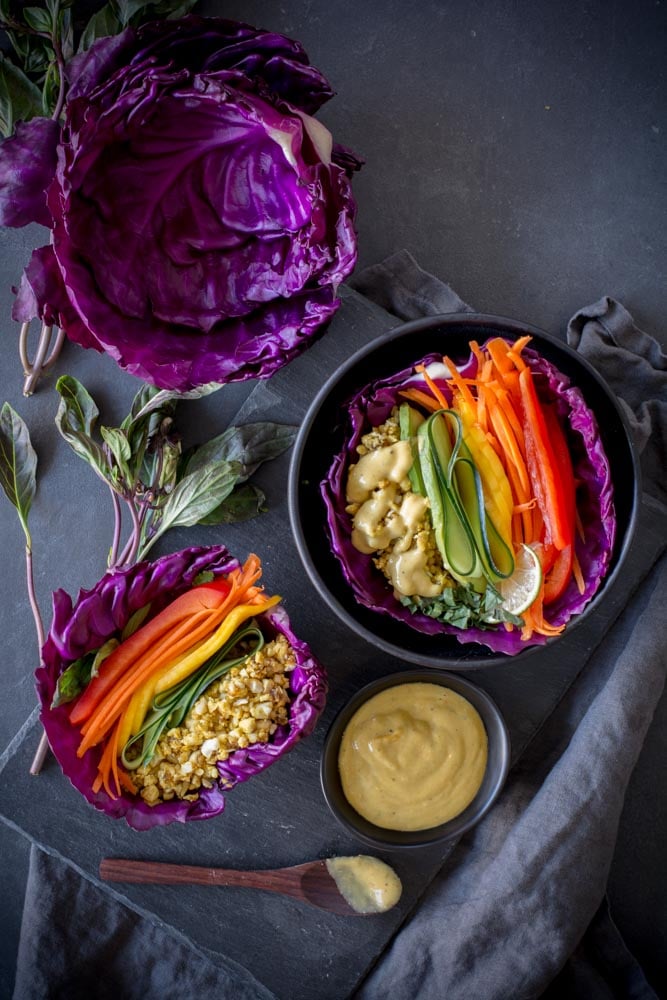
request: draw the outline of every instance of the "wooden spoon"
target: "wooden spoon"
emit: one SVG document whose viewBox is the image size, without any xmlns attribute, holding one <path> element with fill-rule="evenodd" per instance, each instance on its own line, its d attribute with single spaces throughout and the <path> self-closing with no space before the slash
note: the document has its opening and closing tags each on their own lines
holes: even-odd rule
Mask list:
<svg viewBox="0 0 667 1000">
<path fill-rule="evenodd" d="M 364 901 L 372 906 L 363 913 L 363 903 L 356 910 L 342 893 L 325 860 L 311 861 L 296 866 L 274 870 L 248 871 L 178 864 L 108 858 L 101 860 L 99 872 L 102 880 L 132 883 L 173 884 L 200 884 L 210 886 L 233 886 L 258 889 L 285 895 L 340 915 L 351 916 L 363 916 L 386 911 L 400 898 L 401 883 L 391 868 L 377 858 L 333 859 L 333 863 L 341 862 L 356 875 L 354 862 L 371 861 L 373 873 L 379 872 L 384 885 L 376 885 L 377 879 L 365 882 L 369 890 Z M 350 895 L 349 873 L 347 879 L 341 880 L 348 898 L 357 903 L 355 895 Z M 358 870 L 363 880 L 363 869 Z"/>
</svg>

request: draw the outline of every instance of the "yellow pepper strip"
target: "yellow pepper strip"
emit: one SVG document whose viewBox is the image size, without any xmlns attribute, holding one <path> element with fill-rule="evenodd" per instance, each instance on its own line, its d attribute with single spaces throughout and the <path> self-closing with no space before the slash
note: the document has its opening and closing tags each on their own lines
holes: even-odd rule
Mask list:
<svg viewBox="0 0 667 1000">
<path fill-rule="evenodd" d="M 244 621 L 273 607 L 281 600 L 280 596 L 274 596 L 259 603 L 249 603 L 238 606 L 232 610 L 214 632 L 207 638 L 201 641 L 184 655 L 180 656 L 155 676 L 149 677 L 133 695 L 123 715 L 118 741 L 119 747 L 123 748 L 129 738 L 140 731 L 155 695 L 172 687 L 185 679 L 207 661 L 233 634 Z"/>
<path fill-rule="evenodd" d="M 134 693 L 123 713 L 119 733 L 119 745 L 122 749 L 130 737 L 138 732 L 142 725 L 150 708 L 152 700 L 155 694 L 157 680 L 154 676 L 148 678 Z M 187 651 L 185 655 L 190 656 L 195 653 L 206 643 L 211 639 L 210 635 L 197 643 Z M 171 661 L 165 669 L 171 669 L 182 661 L 183 654 L 182 654 Z"/>
<path fill-rule="evenodd" d="M 247 604 L 239 605 L 230 612 L 212 636 L 192 652 L 183 657 L 175 664 L 160 675 L 155 687 L 156 694 L 166 690 L 181 682 L 197 669 L 227 641 L 244 621 L 258 614 L 264 613 L 279 602 L 281 598 L 276 595 L 259 604 Z"/>
</svg>

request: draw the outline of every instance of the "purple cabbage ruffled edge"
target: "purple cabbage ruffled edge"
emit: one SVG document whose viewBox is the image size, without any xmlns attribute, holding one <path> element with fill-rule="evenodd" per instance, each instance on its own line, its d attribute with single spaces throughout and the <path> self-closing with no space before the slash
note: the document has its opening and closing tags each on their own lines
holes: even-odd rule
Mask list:
<svg viewBox="0 0 667 1000">
<path fill-rule="evenodd" d="M 42 651 L 43 665 L 36 672 L 36 685 L 41 708 L 40 717 L 52 749 L 64 773 L 76 789 L 97 809 L 114 818 L 124 818 L 132 829 L 140 831 L 171 823 L 210 818 L 222 812 L 225 806 L 225 792 L 267 767 L 313 730 L 326 701 L 327 683 L 324 668 L 313 656 L 308 646 L 293 634 L 287 614 L 280 606 L 259 617 L 268 638 L 284 634 L 295 651 L 297 666 L 290 673 L 290 698 L 289 723 L 277 730 L 270 743 L 236 751 L 224 762 L 218 762 L 221 784 L 202 791 L 196 801 L 170 801 L 151 806 L 138 797 L 125 794 L 114 800 L 102 790 L 93 794 L 92 786 L 97 770 L 99 749 L 94 748 L 79 759 L 76 753 L 81 733 L 69 723 L 69 706 L 50 708 L 58 678 L 69 664 L 87 652 L 99 648 L 108 638 L 122 629 L 133 613 L 150 603 L 155 613 L 191 586 L 200 572 L 211 571 L 217 576 L 226 574 L 239 565 L 224 546 L 188 548 L 151 562 L 143 562 L 126 569 L 109 572 L 90 590 L 81 590 L 75 604 L 66 592 L 59 590 L 53 594 L 53 623 Z"/>
<path fill-rule="evenodd" d="M 515 655 L 527 647 L 546 644 L 546 637 L 535 634 L 527 642 L 521 639 L 519 629 L 508 632 L 501 626 L 496 630 L 469 629 L 461 630 L 420 614 L 414 614 L 394 597 L 391 587 L 374 565 L 371 556 L 360 553 L 351 543 L 351 519 L 345 511 L 345 487 L 349 465 L 356 459 L 356 447 L 369 427 L 383 423 L 400 400 L 398 393 L 408 379 L 413 387 L 428 389 L 412 367 L 365 386 L 345 405 L 348 412 L 348 432 L 344 449 L 334 459 L 327 476 L 319 486 L 325 506 L 331 546 L 357 602 L 371 610 L 403 622 L 417 631 L 432 635 L 452 635 L 463 645 L 474 642 L 506 655 Z M 578 388 L 554 365 L 529 347 L 522 355 L 530 365 L 540 397 L 554 402 L 570 446 L 577 489 L 577 508 L 586 533 L 583 541 L 577 534 L 575 546 L 585 584 L 584 592 L 580 593 L 573 579 L 560 598 L 549 606 L 547 617 L 552 625 L 562 625 L 581 612 L 596 593 L 607 571 L 614 546 L 616 523 L 610 465 L 604 450 L 596 419 Z M 464 377 L 474 375 L 476 363 L 473 354 L 460 371 Z M 440 355 L 430 354 L 414 364 L 440 362 Z M 445 383 L 437 380 L 444 392 L 449 392 Z"/>
</svg>

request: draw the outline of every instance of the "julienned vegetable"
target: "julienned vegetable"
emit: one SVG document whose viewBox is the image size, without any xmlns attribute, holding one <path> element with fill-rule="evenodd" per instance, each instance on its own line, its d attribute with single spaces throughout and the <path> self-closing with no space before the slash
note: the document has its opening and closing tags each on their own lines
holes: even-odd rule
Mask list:
<svg viewBox="0 0 667 1000">
<path fill-rule="evenodd" d="M 51 746 L 66 775 L 94 806 L 115 817 L 123 816 L 135 829 L 215 815 L 224 809 L 224 791 L 267 766 L 313 728 L 326 698 L 325 672 L 294 634 L 276 596 L 267 596 L 257 582 L 262 570 L 258 557 L 250 556 L 242 568 L 223 547 L 188 550 L 108 574 L 90 591 L 82 591 L 75 605 L 62 590 L 54 594 L 54 622 L 43 650 L 44 665 L 36 674 L 44 724 Z M 132 631 L 144 608 L 149 608 L 145 621 Z M 245 686 L 249 697 L 239 698 L 238 691 Z M 234 707 L 235 700 L 249 703 L 247 708 Z"/>
<path fill-rule="evenodd" d="M 321 491 L 327 507 L 332 545 L 359 602 L 428 633 L 453 632 L 461 642 L 478 641 L 497 651 L 511 653 L 560 633 L 571 616 L 580 612 L 596 591 L 610 560 L 615 528 L 610 474 L 593 415 L 580 394 L 553 366 L 529 347 L 529 336 L 512 343 L 496 337 L 482 347 L 472 341 L 470 358 L 458 367 L 447 357 L 430 356 L 414 367 L 366 387 L 350 403 L 351 432 L 344 452 L 337 456 Z"/>
<path fill-rule="evenodd" d="M 19 225 L 38 220 L 52 228 L 52 241 L 35 252 L 24 274 L 13 314 L 23 324 L 35 317 L 63 328 L 70 340 L 109 354 L 121 367 L 159 387 L 178 390 L 270 375 L 304 349 L 338 309 L 337 288 L 353 268 L 356 259 L 355 206 L 349 176 L 362 164 L 350 151 L 335 145 L 326 127 L 312 116 L 334 94 L 327 80 L 310 64 L 302 46 L 289 38 L 228 20 L 193 16 L 128 28 L 115 38 L 102 38 L 68 64 L 63 127 L 35 119 L 0 147 L 0 224 Z M 31 158 L 43 165 L 37 171 L 17 171 L 15 162 Z"/>
</svg>

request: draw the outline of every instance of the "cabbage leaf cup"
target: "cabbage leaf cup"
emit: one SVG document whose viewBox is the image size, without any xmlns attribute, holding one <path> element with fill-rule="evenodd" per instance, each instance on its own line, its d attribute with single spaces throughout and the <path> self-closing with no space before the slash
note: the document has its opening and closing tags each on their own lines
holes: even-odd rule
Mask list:
<svg viewBox="0 0 667 1000">
<path fill-rule="evenodd" d="M 523 657 L 541 645 L 559 640 L 538 635 L 523 643 L 519 630 L 458 628 L 410 611 L 399 602 L 388 580 L 374 564 L 372 556 L 361 553 L 351 543 L 351 517 L 346 511 L 345 487 L 349 467 L 359 459 L 355 449 L 364 434 L 388 418 L 416 364 L 449 357 L 463 367 L 471 356 L 470 341 L 482 344 L 497 336 L 512 342 L 528 334 L 532 337 L 525 359 L 557 405 L 570 450 L 577 487 L 578 514 L 585 530 L 585 542 L 577 539 L 577 552 L 584 579 L 583 594 L 572 584 L 550 610 L 565 634 L 596 609 L 623 565 L 634 531 L 640 494 L 638 462 L 627 421 L 616 398 L 590 364 L 563 343 L 536 328 L 512 320 L 479 314 L 433 316 L 399 326 L 357 352 L 324 386 L 310 408 L 297 439 L 290 469 L 289 500 L 292 528 L 303 564 L 320 595 L 351 629 L 388 653 L 420 665 L 467 669 Z"/>
<path fill-rule="evenodd" d="M 257 743 L 235 751 L 216 764 L 220 779 L 209 788 L 202 788 L 196 800 L 174 799 L 152 805 L 126 790 L 116 797 L 93 789 L 101 753 L 99 745 L 91 748 L 82 757 L 76 756 L 82 733 L 70 720 L 70 703 L 52 707 L 59 678 L 68 666 L 86 653 L 101 648 L 111 637 L 118 636 L 133 616 L 149 605 L 151 617 L 201 579 L 201 573 L 215 578 L 224 577 L 240 565 L 223 546 L 188 548 L 151 562 L 142 562 L 122 570 L 108 572 L 91 590 L 82 590 L 75 602 L 61 589 L 53 595 L 53 623 L 42 651 L 44 664 L 36 671 L 37 692 L 41 706 L 41 719 L 52 750 L 63 771 L 77 790 L 97 809 L 114 818 L 124 818 L 133 829 L 142 830 L 171 823 L 210 818 L 224 811 L 226 792 L 266 768 L 292 749 L 300 739 L 312 732 L 326 701 L 327 683 L 324 668 L 315 660 L 308 647 L 294 635 L 286 612 L 278 605 L 256 618 L 267 641 L 283 634 L 295 654 L 296 666 L 289 673 L 287 724 L 279 726 L 267 743 Z"/>
</svg>

